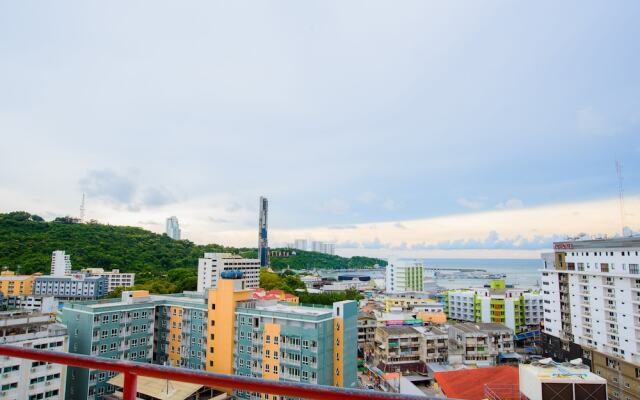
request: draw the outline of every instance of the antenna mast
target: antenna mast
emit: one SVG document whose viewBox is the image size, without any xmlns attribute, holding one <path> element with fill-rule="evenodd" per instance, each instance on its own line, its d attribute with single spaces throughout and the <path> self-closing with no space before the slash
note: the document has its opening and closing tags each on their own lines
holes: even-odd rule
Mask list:
<svg viewBox="0 0 640 400">
<path fill-rule="evenodd" d="M 85 214 L 85 193 L 82 194 L 82 199 L 80 207 L 80 221 L 81 223 L 84 222 Z"/>
<path fill-rule="evenodd" d="M 625 229 L 624 220 L 624 199 L 623 184 L 622 167 L 622 163 L 617 159 L 615 162 L 618 181 L 619 197 L 619 208 L 620 214 L 621 232 L 624 237 L 625 232 L 624 227 Z"/>
</svg>

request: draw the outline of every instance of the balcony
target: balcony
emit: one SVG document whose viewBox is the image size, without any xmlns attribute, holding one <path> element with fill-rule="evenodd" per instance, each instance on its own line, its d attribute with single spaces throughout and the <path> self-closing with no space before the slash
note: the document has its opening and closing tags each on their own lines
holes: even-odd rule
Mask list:
<svg viewBox="0 0 640 400">
<path fill-rule="evenodd" d="M 397 394 L 378 392 L 367 390 L 348 389 L 312 384 L 271 381 L 252 377 L 211 373 L 194 370 L 120 360 L 115 360 L 90 356 L 43 350 L 29 349 L 14 346 L 0 345 L 0 355 L 48 362 L 104 371 L 111 371 L 124 374 L 123 400 L 135 400 L 137 396 L 137 376 L 146 376 L 161 379 L 165 379 L 202 385 L 209 387 L 224 388 L 243 391 L 267 393 L 289 397 L 296 397 L 323 400 L 390 400 L 399 398 Z M 402 399 L 413 400 L 435 400 L 435 398 L 420 396 L 403 395 Z"/>
</svg>

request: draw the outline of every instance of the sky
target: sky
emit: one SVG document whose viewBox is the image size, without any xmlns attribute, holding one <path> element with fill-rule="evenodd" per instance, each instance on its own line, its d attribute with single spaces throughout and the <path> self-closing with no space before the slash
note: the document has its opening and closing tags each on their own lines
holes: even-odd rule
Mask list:
<svg viewBox="0 0 640 400">
<path fill-rule="evenodd" d="M 495 2 L 368 1 L 237 1 L 21 2 L 0 1 L 0 212 L 24 210 L 49 218 L 78 214 L 82 193 L 86 195 L 86 217 L 105 223 L 137 226 L 163 233 L 165 217 L 177 215 L 186 238 L 197 243 L 256 246 L 258 196 L 270 198 L 270 242 L 274 247 L 302 238 L 336 242 L 340 255 L 534 258 L 567 235 L 616 235 L 623 226 L 640 231 L 640 24 L 640 3 L 633 1 L 603 2 Z M 621 214 L 615 160 L 622 162 L 624 201 Z"/>
</svg>

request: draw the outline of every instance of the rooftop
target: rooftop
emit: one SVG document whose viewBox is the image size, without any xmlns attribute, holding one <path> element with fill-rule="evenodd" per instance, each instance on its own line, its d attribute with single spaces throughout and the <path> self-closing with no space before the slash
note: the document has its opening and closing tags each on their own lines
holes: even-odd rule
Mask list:
<svg viewBox="0 0 640 400">
<path fill-rule="evenodd" d="M 591 372 L 587 366 L 575 366 L 568 363 L 556 364 L 556 363 L 545 365 L 537 363 L 533 364 L 520 364 L 520 377 L 531 377 L 542 382 L 560 382 L 564 383 L 573 382 L 607 383 L 605 379 Z"/>
<path fill-rule="evenodd" d="M 485 398 L 484 385 L 519 385 L 518 367 L 509 366 L 500 366 L 498 367 L 493 367 L 441 372 L 434 372 L 434 378 L 440 386 L 443 392 L 447 397 L 464 400 L 481 400 Z"/>
<path fill-rule="evenodd" d="M 565 251 L 573 249 L 608 248 L 625 248 L 629 247 L 636 248 L 640 248 L 640 237 L 637 236 L 633 237 L 628 237 L 585 240 L 569 240 L 561 242 L 554 242 L 554 249 L 557 251 Z"/>
<path fill-rule="evenodd" d="M 386 332 L 390 335 L 398 335 L 407 334 L 411 335 L 412 334 L 417 335 L 421 333 L 412 327 L 406 326 L 387 326 L 378 328 Z"/>
<path fill-rule="evenodd" d="M 202 388 L 203 385 L 177 381 L 142 376 L 138 376 L 137 389 L 137 393 L 156 399 L 165 400 L 183 400 L 189 398 Z M 118 374 L 107 382 L 119 388 L 124 388 L 124 374 Z"/>
<path fill-rule="evenodd" d="M 451 326 L 464 332 L 469 333 L 476 333 L 494 331 L 503 331 L 508 332 L 512 330 L 504 325 L 497 323 L 478 323 L 466 322 L 464 323 L 459 323 Z"/>
</svg>

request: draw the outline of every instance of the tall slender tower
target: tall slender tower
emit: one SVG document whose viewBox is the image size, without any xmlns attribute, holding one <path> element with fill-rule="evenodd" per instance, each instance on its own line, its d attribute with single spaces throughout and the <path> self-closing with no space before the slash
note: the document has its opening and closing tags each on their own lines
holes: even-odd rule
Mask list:
<svg viewBox="0 0 640 400">
<path fill-rule="evenodd" d="M 258 247 L 260 263 L 261 266 L 265 267 L 269 265 L 269 252 L 267 235 L 268 223 L 268 198 L 260 196 L 259 205 L 259 240 Z"/>
</svg>

